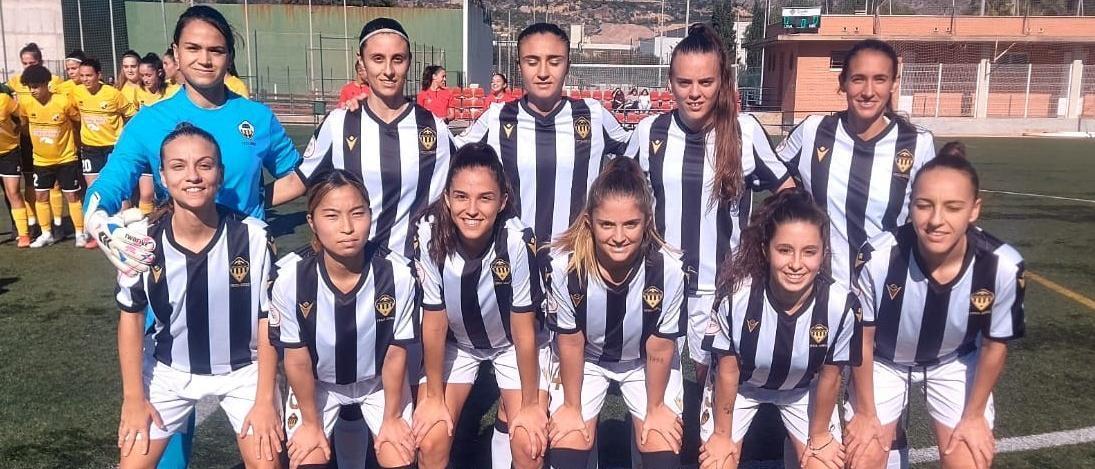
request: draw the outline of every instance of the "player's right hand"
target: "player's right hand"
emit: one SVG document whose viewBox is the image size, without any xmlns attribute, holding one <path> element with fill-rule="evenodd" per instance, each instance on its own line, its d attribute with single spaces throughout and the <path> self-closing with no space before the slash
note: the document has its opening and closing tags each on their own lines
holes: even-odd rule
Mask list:
<svg viewBox="0 0 1095 469">
<path fill-rule="evenodd" d="M 436 424 L 440 423 L 444 425 L 446 429 L 446 434 L 451 438 L 454 434 L 454 424 L 444 399 L 440 397 L 426 397 L 420 401 L 420 403 L 414 410 L 412 421 L 412 431 L 416 444 L 421 444 L 428 434 Z"/>
<path fill-rule="evenodd" d="M 316 450 L 322 451 L 326 463 L 331 459 L 331 451 L 328 439 L 321 426 L 305 421 L 300 426 L 289 440 L 287 445 L 290 462 L 290 468 L 295 469 L 305 462 L 310 454 Z"/>
<path fill-rule="evenodd" d="M 715 433 L 701 447 L 701 452 L 699 456 L 700 469 L 718 469 L 737 468 L 739 463 L 739 453 L 737 445 L 732 441 L 730 435 Z"/>
<path fill-rule="evenodd" d="M 883 441 L 882 427 L 879 420 L 876 416 L 867 416 L 857 412 L 848 423 L 845 429 L 843 440 L 847 461 L 853 469 L 864 467 L 875 467 L 873 462 L 881 456 L 889 453 L 890 441 Z"/>
<path fill-rule="evenodd" d="M 155 259 L 153 252 L 155 248 L 155 241 L 138 228 L 143 226 L 144 216 L 138 209 L 128 209 L 114 216 L 108 215 L 105 211 L 97 209 L 97 205 L 93 199 L 86 225 L 86 231 L 98 242 L 98 246 L 117 269 L 126 276 L 135 276 L 148 270 Z"/>
<path fill-rule="evenodd" d="M 129 456 L 135 448 L 141 456 L 148 454 L 150 440 L 149 431 L 150 427 L 153 423 L 162 430 L 166 430 L 159 414 L 147 399 L 125 399 L 123 401 L 118 431 L 118 439 L 117 444 L 123 458 Z"/>
<path fill-rule="evenodd" d="M 572 432 L 579 432 L 583 437 L 585 442 L 589 442 L 591 438 L 585 422 L 582 417 L 581 409 L 575 406 L 565 404 L 552 415 L 550 420 L 548 437 L 550 440 L 550 446 L 554 447 L 558 446 L 560 442 Z"/>
</svg>

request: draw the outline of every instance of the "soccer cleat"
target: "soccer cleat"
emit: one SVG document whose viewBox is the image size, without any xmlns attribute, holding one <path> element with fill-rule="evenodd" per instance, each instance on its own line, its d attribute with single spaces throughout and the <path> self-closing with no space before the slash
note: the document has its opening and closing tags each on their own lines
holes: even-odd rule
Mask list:
<svg viewBox="0 0 1095 469">
<path fill-rule="evenodd" d="M 80 248 L 84 248 L 87 246 L 89 239 L 88 235 L 85 233 L 77 233 L 75 237 L 75 247 Z"/>
<path fill-rule="evenodd" d="M 31 240 L 29 236 L 18 236 L 17 241 L 17 248 L 28 248 L 31 244 Z"/>
<path fill-rule="evenodd" d="M 30 244 L 30 248 L 39 248 L 51 245 L 55 243 L 56 241 L 52 235 L 52 233 L 47 231 L 42 234 Z"/>
</svg>

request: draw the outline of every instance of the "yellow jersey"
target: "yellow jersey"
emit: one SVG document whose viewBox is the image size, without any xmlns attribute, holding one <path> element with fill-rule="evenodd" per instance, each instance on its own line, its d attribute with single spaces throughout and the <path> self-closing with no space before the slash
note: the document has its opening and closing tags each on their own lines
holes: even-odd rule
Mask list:
<svg viewBox="0 0 1095 469">
<path fill-rule="evenodd" d="M 0 155 L 9 153 L 17 149 L 20 143 L 19 128 L 16 122 L 18 110 L 18 102 L 16 98 L 6 93 L 0 92 Z"/>
<path fill-rule="evenodd" d="M 143 88 L 138 88 L 135 93 L 136 98 L 134 102 L 138 110 L 142 109 L 155 103 L 167 97 L 163 89 L 158 93 L 153 93 Z"/>
<path fill-rule="evenodd" d="M 238 77 L 230 74 L 226 74 L 224 81 L 226 87 L 233 92 L 245 98 L 250 98 L 249 94 L 249 90 L 245 82 Z"/>
<path fill-rule="evenodd" d="M 102 83 L 97 93 L 92 94 L 86 86 L 80 85 L 75 87 L 71 96 L 74 101 L 79 112 L 81 125 L 80 130 L 81 144 L 85 146 L 113 146 L 120 136 L 123 125 L 123 117 L 127 118 L 132 116 L 135 112 L 134 106 L 122 95 L 121 91 Z"/>
<path fill-rule="evenodd" d="M 134 110 L 136 110 L 138 104 L 137 96 L 137 92 L 140 88 L 140 86 L 133 83 L 127 81 L 120 90 L 122 94 L 130 104 L 131 102 L 134 106 Z"/>
<path fill-rule="evenodd" d="M 175 94 L 182 89 L 182 85 L 174 83 L 167 85 L 166 90 L 164 95 L 164 99 L 172 97 Z"/>
<path fill-rule="evenodd" d="M 62 82 L 56 86 L 51 85 L 50 88 L 53 93 L 58 93 L 67 95 L 71 95 L 77 86 L 81 85 L 74 80 L 70 79 Z"/>
<path fill-rule="evenodd" d="M 16 74 L 11 76 L 7 84 L 10 87 L 15 91 L 17 101 L 21 103 L 23 99 L 33 99 L 28 86 L 22 84 L 21 79 L 21 74 Z M 49 85 L 49 90 L 57 90 L 62 83 L 62 81 L 57 75 L 52 75 Z"/>
<path fill-rule="evenodd" d="M 35 166 L 54 166 L 78 161 L 77 157 L 74 133 L 75 123 L 79 118 L 79 113 L 70 96 L 55 92 L 45 105 L 33 98 L 19 101 L 20 112 L 28 121 L 33 153 L 33 162 Z"/>
</svg>

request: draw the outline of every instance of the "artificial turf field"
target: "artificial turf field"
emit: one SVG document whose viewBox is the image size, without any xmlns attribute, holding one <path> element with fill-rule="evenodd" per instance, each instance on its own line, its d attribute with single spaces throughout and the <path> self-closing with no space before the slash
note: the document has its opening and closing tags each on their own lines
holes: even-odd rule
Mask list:
<svg viewBox="0 0 1095 469">
<path fill-rule="evenodd" d="M 117 462 L 116 431 L 121 397 L 115 343 L 117 312 L 112 299 L 114 271 L 99 252 L 75 249 L 70 238 L 61 244 L 38 250 L 17 250 L 11 242 L 0 243 L 0 468 L 109 468 Z M 985 192 L 981 226 L 1018 248 L 1025 258 L 1028 270 L 1088 299 L 1095 295 L 1095 179 L 1095 141 L 1003 138 L 965 139 L 985 190 L 1024 193 L 1026 196 Z M 1035 280 L 1027 282 L 1027 337 L 1012 344 L 1007 367 L 996 393 L 997 438 L 1019 437 L 1095 426 L 1095 310 Z M 494 419 L 490 391 L 471 398 L 458 432 L 455 467 L 488 467 L 490 424 Z M 1095 442 L 997 455 L 995 468 L 1095 468 Z M 240 464 L 227 420 L 219 410 L 198 426 L 192 468 L 223 468 Z M 625 466 L 629 457 L 623 403 L 611 395 L 599 430 L 602 465 Z M 272 210 L 268 218 L 282 253 L 302 245 L 309 237 L 300 201 Z M 768 444 L 747 444 L 746 459 L 775 459 L 781 446 L 777 425 L 756 424 L 749 440 Z M 914 391 L 909 436 L 912 448 L 927 448 L 935 444 L 923 407 L 923 398 Z M 311 128 L 291 126 L 290 132 L 302 150 Z M 0 217 L 0 238 L 7 240 L 7 217 Z M 1079 200 L 1034 197 L 1031 193 Z M 926 462 L 913 467 L 935 467 L 937 463 Z"/>
</svg>

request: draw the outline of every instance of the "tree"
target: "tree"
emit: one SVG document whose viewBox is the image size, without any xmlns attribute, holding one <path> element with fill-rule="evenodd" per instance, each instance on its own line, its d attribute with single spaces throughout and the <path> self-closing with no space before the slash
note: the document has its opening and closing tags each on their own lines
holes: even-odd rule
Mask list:
<svg viewBox="0 0 1095 469">
<path fill-rule="evenodd" d="M 736 61 L 737 51 L 737 45 L 735 39 L 734 25 L 736 18 L 736 5 L 726 2 L 716 2 L 713 9 L 711 19 L 711 24 L 726 46 L 727 59 L 732 63 Z"/>
</svg>

